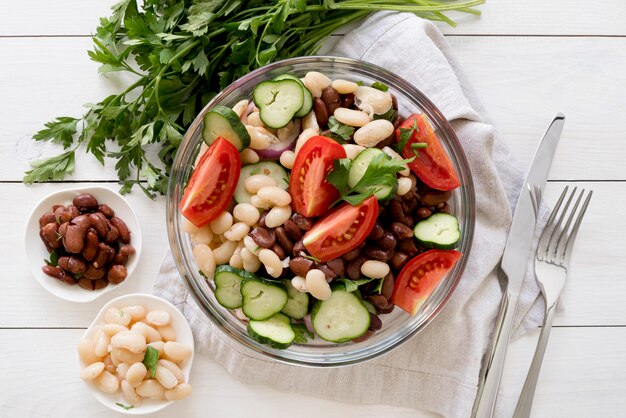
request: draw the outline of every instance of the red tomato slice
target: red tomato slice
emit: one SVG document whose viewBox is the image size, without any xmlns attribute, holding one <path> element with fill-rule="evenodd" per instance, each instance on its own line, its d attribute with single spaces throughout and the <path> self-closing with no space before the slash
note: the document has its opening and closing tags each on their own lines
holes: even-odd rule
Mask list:
<svg viewBox="0 0 626 418">
<path fill-rule="evenodd" d="M 323 136 L 314 136 L 305 143 L 298 153 L 293 166 L 290 179 L 289 192 L 292 198 L 292 206 L 294 211 L 304 216 L 309 217 L 319 216 L 325 213 L 329 207 L 339 196 L 338 190 L 326 180 L 327 175 L 333 168 L 334 159 L 346 158 L 346 153 L 344 148 L 334 140 Z"/>
<path fill-rule="evenodd" d="M 241 161 L 238 150 L 228 141 L 223 138 L 218 137 L 200 159 L 191 176 L 187 185 L 182 199 L 179 205 L 182 215 L 198 227 L 206 225 L 226 209 L 232 198 L 240 175 Z"/>
<path fill-rule="evenodd" d="M 345 202 L 316 223 L 304 236 L 303 243 L 309 253 L 321 261 L 327 261 L 338 257 L 352 250 L 361 244 L 371 232 L 378 215 L 378 202 L 375 196 L 371 196 L 355 207 Z"/>
<path fill-rule="evenodd" d="M 391 299 L 391 302 L 412 315 L 416 313 L 437 286 L 462 256 L 461 253 L 455 250 L 435 250 L 433 249 L 418 255 L 408 262 L 402 270 L 395 282 L 394 288 Z"/>
<path fill-rule="evenodd" d="M 417 149 L 418 155 L 413 162 L 408 164 L 409 167 L 425 184 L 434 189 L 447 191 L 454 189 L 460 186 L 460 182 L 457 174 L 451 162 L 430 125 L 424 115 L 416 114 L 410 116 L 396 129 L 396 141 L 400 142 L 401 129 L 414 129 L 414 124 L 418 127 L 413 132 L 403 151 L 404 158 L 411 158 L 415 155 L 410 144 L 419 143 L 424 143 L 428 144 L 426 148 Z"/>
</svg>

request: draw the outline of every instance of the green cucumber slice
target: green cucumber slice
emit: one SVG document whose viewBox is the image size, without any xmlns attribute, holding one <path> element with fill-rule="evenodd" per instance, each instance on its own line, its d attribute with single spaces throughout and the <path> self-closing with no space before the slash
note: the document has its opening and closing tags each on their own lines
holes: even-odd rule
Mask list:
<svg viewBox="0 0 626 418">
<path fill-rule="evenodd" d="M 349 341 L 362 335 L 369 329 L 370 323 L 370 315 L 367 309 L 363 304 L 358 296 L 340 289 L 336 289 L 332 293 L 330 298 L 326 300 L 317 302 L 312 312 L 312 321 L 313 327 L 318 335 L 325 340 L 338 343 Z"/>
<path fill-rule="evenodd" d="M 285 280 L 284 285 L 287 291 L 288 297 L 287 303 L 281 312 L 285 314 L 294 319 L 301 319 L 305 317 L 308 312 L 309 301 L 309 297 L 308 293 L 299 291 L 293 287 L 290 280 Z"/>
<path fill-rule="evenodd" d="M 287 303 L 288 299 L 287 291 L 280 285 L 256 279 L 244 279 L 241 285 L 241 294 L 243 298 L 242 307 L 243 312 L 248 318 L 256 320 L 264 320 L 281 311 Z"/>
<path fill-rule="evenodd" d="M 245 127 L 242 123 L 238 115 L 230 108 L 220 105 L 215 105 L 204 117 L 204 122 L 202 134 L 204 140 L 207 145 L 211 145 L 218 137 L 223 137 L 234 145 L 240 152 L 250 145 L 250 137 Z"/>
<path fill-rule="evenodd" d="M 293 80 L 299 83 L 303 90 L 304 95 L 303 98 L 303 103 L 300 109 L 296 112 L 294 116 L 300 118 L 305 116 L 312 110 L 313 104 L 313 97 L 311 93 L 301 80 L 297 77 L 293 75 L 289 74 L 283 74 L 273 79 L 276 81 L 287 79 Z"/>
<path fill-rule="evenodd" d="M 414 234 L 417 241 L 420 245 L 426 248 L 433 248 L 445 250 L 454 249 L 457 245 L 461 236 L 457 217 L 453 215 L 445 213 L 436 213 L 417 223 L 414 229 Z"/>
<path fill-rule="evenodd" d="M 364 175 L 372 159 L 380 155 L 386 159 L 391 158 L 378 148 L 367 148 L 358 154 L 352 162 L 349 173 L 348 182 L 350 187 L 354 188 Z M 370 193 L 375 195 L 378 200 L 384 200 L 391 199 L 397 191 L 398 183 L 397 179 L 395 175 L 385 175 L 381 180 L 379 184 L 375 186 L 363 187 L 358 187 L 355 191 L 362 193 Z"/>
<path fill-rule="evenodd" d="M 304 101 L 304 93 L 299 83 L 291 79 L 276 81 L 266 81 L 261 83 L 256 86 L 253 92 L 253 98 L 256 105 L 260 111 L 260 117 L 264 124 L 271 128 L 281 128 L 287 125 L 293 118 L 296 113 L 301 109 Z"/>
<path fill-rule="evenodd" d="M 240 290 L 241 284 L 244 279 L 253 279 L 257 277 L 255 275 L 246 271 L 232 267 L 229 265 L 221 265 L 216 268 L 214 280 L 215 286 L 215 296 L 220 305 L 230 309 L 240 308 L 242 306 L 243 298 Z"/>
<path fill-rule="evenodd" d="M 281 313 L 277 313 L 267 319 L 261 321 L 255 320 L 250 320 L 247 326 L 247 330 L 250 337 L 261 344 L 265 344 L 277 349 L 286 349 L 292 344 L 295 338 L 295 333 L 291 325 L 289 317 Z"/>
<path fill-rule="evenodd" d="M 277 186 L 287 191 L 289 184 L 289 176 L 286 170 L 280 165 L 274 162 L 265 161 L 241 167 L 240 177 L 234 193 L 234 197 L 237 203 L 250 203 L 251 194 L 245 189 L 245 181 L 249 176 L 261 174 L 269 176 L 276 182 Z"/>
</svg>

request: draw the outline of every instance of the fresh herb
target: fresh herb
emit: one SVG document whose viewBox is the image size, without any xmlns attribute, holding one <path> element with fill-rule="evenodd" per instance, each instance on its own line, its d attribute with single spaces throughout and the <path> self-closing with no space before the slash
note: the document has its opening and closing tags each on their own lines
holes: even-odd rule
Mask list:
<svg viewBox="0 0 626 418">
<path fill-rule="evenodd" d="M 352 280 L 345 278 L 339 278 L 341 279 L 337 279 L 337 281 L 343 284 L 344 284 L 346 292 L 352 293 L 353 292 L 357 291 L 359 286 L 363 285 L 377 279 L 368 278 L 364 278 L 356 280 Z"/>
<path fill-rule="evenodd" d="M 333 116 L 328 118 L 328 127 L 331 132 L 331 136 L 334 139 L 339 139 L 340 143 L 346 142 L 351 140 L 353 135 L 355 131 L 355 128 L 340 122 Z"/>
<path fill-rule="evenodd" d="M 379 90 L 383 92 L 387 92 L 389 88 L 386 84 L 376 81 L 370 86 L 372 87 Z"/>
<path fill-rule="evenodd" d="M 374 315 L 377 315 L 376 309 L 373 304 L 372 304 L 368 301 L 364 299 L 361 299 L 361 301 L 368 311 L 370 313 Z"/>
<path fill-rule="evenodd" d="M 126 410 L 130 410 L 130 409 L 134 408 L 134 406 L 130 406 L 126 405 L 123 404 L 118 402 L 117 404 L 116 402 L 116 405 Z"/>
<path fill-rule="evenodd" d="M 54 249 L 50 252 L 49 256 L 50 256 L 49 260 L 44 259 L 44 262 L 48 265 L 56 267 L 58 266 L 58 255 Z"/>
<path fill-rule="evenodd" d="M 304 324 L 299 323 L 297 324 L 292 324 L 292 328 L 295 334 L 294 342 L 300 344 L 304 344 L 308 342 L 308 340 L 313 338 L 314 334 L 308 330 Z"/>
<path fill-rule="evenodd" d="M 418 151 L 418 149 L 423 149 L 428 147 L 428 145 L 427 143 L 417 142 L 419 143 L 415 143 L 411 144 L 410 148 L 411 148 L 416 158 L 419 156 Z"/>
<path fill-rule="evenodd" d="M 256 252 L 260 251 L 262 247 L 258 246 L 255 248 L 255 252 Z"/>
<path fill-rule="evenodd" d="M 261 167 L 258 167 L 256 168 L 250 172 L 250 175 L 256 175 L 260 174 L 261 171 Z"/>
<path fill-rule="evenodd" d="M 402 155 L 403 152 L 408 142 L 414 134 L 419 132 L 419 128 L 417 124 L 417 119 L 414 119 L 411 127 L 407 128 L 399 128 L 400 134 L 400 141 L 393 146 L 393 149 L 397 152 Z"/>
<path fill-rule="evenodd" d="M 382 293 L 382 289 L 383 285 L 385 279 L 383 277 L 382 279 L 378 279 L 379 281 L 376 287 L 377 288 L 374 288 L 373 292 L 378 293 L 376 294 L 380 294 Z"/>
<path fill-rule="evenodd" d="M 199 274 L 206 279 L 208 277 L 200 270 L 198 270 Z"/>
<path fill-rule="evenodd" d="M 156 369 L 158 363 L 159 355 L 159 351 L 151 346 L 147 346 L 146 352 L 143 361 L 143 363 L 150 372 L 151 379 L 155 377 Z"/>
<path fill-rule="evenodd" d="M 356 84 L 359 86 L 363 86 L 364 84 L 364 82 L 360 80 L 355 82 L 357 83 Z"/>
<path fill-rule="evenodd" d="M 388 111 L 382 114 L 374 114 L 374 120 L 383 119 L 387 120 L 391 122 L 392 122 L 395 117 L 397 113 L 397 111 L 391 107 Z"/>
<path fill-rule="evenodd" d="M 315 257 L 308 255 L 302 255 L 302 257 L 309 259 L 315 262 L 320 262 L 321 260 Z"/>
<path fill-rule="evenodd" d="M 288 187 L 290 183 L 288 178 L 284 177 L 282 177 L 282 179 L 287 185 Z"/>
<path fill-rule="evenodd" d="M 78 280 L 82 277 L 82 273 L 75 273 L 74 275 L 74 279 L 77 280 Z"/>
<path fill-rule="evenodd" d="M 130 73 L 134 81 L 121 92 L 113 94 L 94 104 L 87 104 L 85 113 L 79 118 L 64 116 L 47 123 L 34 137 L 37 141 L 49 141 L 62 146 L 65 152 L 50 158 L 34 161 L 22 181 L 29 183 L 63 179 L 74 171 L 75 155 L 79 149 L 90 153 L 104 166 L 106 157 L 113 158 L 122 193 L 128 193 L 136 184 L 150 197 L 166 191 L 171 165 L 183 135 L 195 117 L 211 98 L 234 80 L 265 64 L 291 57 L 316 54 L 330 34 L 350 23 L 362 19 L 373 11 L 386 10 L 414 13 L 424 18 L 455 24 L 441 12 L 455 10 L 479 15 L 474 7 L 486 0 L 471 0 L 463 2 L 400 0 L 313 0 L 189 0 L 185 1 L 144 0 L 139 8 L 136 0 L 122 0 L 113 5 L 111 16 L 100 20 L 92 38 L 94 45 L 88 56 L 100 65 L 99 72 L 105 74 L 116 72 Z"/>
</svg>

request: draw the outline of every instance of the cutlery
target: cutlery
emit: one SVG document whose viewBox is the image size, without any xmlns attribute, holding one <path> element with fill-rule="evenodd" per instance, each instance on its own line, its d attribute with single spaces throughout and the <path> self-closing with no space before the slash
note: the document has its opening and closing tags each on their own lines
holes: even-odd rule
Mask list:
<svg viewBox="0 0 626 418">
<path fill-rule="evenodd" d="M 576 213 L 585 192 L 584 188 L 580 193 L 572 209 L 568 210 L 575 196 L 577 187 L 572 192 L 557 220 L 557 214 L 567 195 L 568 187 L 565 187 L 549 218 L 539 241 L 535 257 L 535 269 L 536 277 L 545 300 L 546 309 L 544 321 L 535 352 L 530 368 L 514 413 L 514 418 L 524 418 L 530 415 L 536 386 L 551 328 L 557 302 L 566 281 L 568 268 L 573 245 L 580 225 L 592 196 L 592 190 L 588 193 L 576 218 Z M 566 224 L 562 226 L 563 221 L 567 217 Z M 540 201 L 540 196 L 534 199 Z M 535 189 L 534 194 L 539 194 Z"/>
<path fill-rule="evenodd" d="M 545 133 L 538 147 L 522 188 L 515 210 L 499 268 L 499 277 L 507 282 L 492 339 L 491 347 L 484 361 L 479 379 L 478 392 L 472 416 L 476 418 L 488 418 L 492 416 L 499 387 L 518 298 L 525 273 L 536 222 L 536 215 L 530 193 L 526 188 L 533 188 L 543 190 L 563 127 L 565 118 L 564 114 L 559 113 L 553 119 Z"/>
</svg>

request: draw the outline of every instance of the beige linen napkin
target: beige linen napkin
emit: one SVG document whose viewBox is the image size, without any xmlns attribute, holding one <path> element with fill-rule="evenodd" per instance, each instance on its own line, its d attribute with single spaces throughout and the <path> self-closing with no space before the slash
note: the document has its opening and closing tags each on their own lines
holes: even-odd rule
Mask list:
<svg viewBox="0 0 626 418">
<path fill-rule="evenodd" d="M 484 111 L 444 38 L 434 25 L 413 15 L 382 12 L 369 17 L 357 28 L 341 39 L 333 49 L 332 54 L 365 60 L 386 68 L 411 82 L 430 98 L 452 124 L 464 148 L 472 170 L 477 201 L 474 245 L 463 277 L 446 307 L 426 329 L 399 348 L 386 355 L 364 364 L 336 369 L 312 369 L 286 365 L 272 361 L 236 344 L 216 328 L 199 309 L 183 284 L 175 267 L 170 252 L 166 256 L 154 289 L 155 293 L 173 302 L 186 316 L 194 331 L 197 350 L 210 355 L 234 376 L 247 382 L 270 385 L 275 388 L 335 400 L 360 403 L 387 404 L 427 410 L 449 417 L 468 417 L 475 399 L 481 362 L 487 347 L 502 294 L 496 273 L 511 219 L 511 209 L 517 199 L 524 177 L 502 140 L 486 118 Z M 517 325 L 524 319 L 524 326 L 536 327 L 542 318 L 542 306 L 537 302 L 538 288 L 529 268 L 519 304 Z"/>
</svg>

